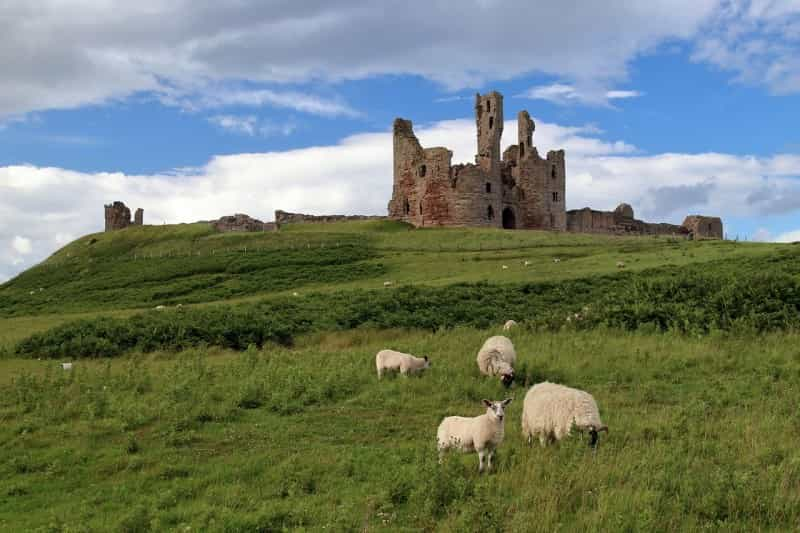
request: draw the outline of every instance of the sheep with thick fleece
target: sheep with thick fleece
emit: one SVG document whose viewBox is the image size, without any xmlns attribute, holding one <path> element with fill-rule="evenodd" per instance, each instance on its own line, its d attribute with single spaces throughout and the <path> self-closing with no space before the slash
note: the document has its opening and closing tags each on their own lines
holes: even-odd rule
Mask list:
<svg viewBox="0 0 800 533">
<path fill-rule="evenodd" d="M 508 331 L 517 326 L 518 325 L 516 321 L 512 320 L 507 320 L 503 327 L 503 331 Z"/>
<path fill-rule="evenodd" d="M 588 431 L 591 437 L 590 446 L 594 448 L 597 444 L 598 432 L 603 431 L 608 432 L 608 427 L 602 423 L 597 404 L 592 395 L 584 391 L 549 382 L 544 382 L 535 385 L 529 389 L 524 400 L 522 418 L 522 433 L 530 445 L 534 436 L 538 437 L 542 446 L 552 442 L 559 441 L 570 432 L 573 426 L 581 431 Z"/>
<path fill-rule="evenodd" d="M 485 375 L 494 376 L 500 376 L 504 386 L 509 387 L 513 381 L 514 377 L 514 364 L 516 360 L 516 354 L 513 344 L 510 339 L 504 336 L 493 336 L 486 340 L 477 355 L 477 363 L 481 373 Z"/>
<path fill-rule="evenodd" d="M 509 398 L 502 401 L 492 401 L 485 399 L 481 400 L 486 407 L 486 413 L 476 417 L 468 417 L 452 416 L 444 418 L 437 429 L 437 445 L 439 452 L 439 460 L 442 461 L 445 452 L 450 449 L 455 449 L 465 453 L 476 451 L 479 456 L 479 473 L 484 471 L 484 460 L 488 459 L 488 469 L 491 470 L 494 453 L 504 439 L 504 431 L 505 407 L 513 400 Z"/>
<path fill-rule="evenodd" d="M 402 375 L 406 375 L 424 370 L 430 367 L 430 362 L 427 356 L 422 357 L 418 357 L 400 352 L 386 349 L 378 352 L 375 359 L 378 378 L 382 378 L 384 372 L 389 371 L 399 371 Z"/>
</svg>

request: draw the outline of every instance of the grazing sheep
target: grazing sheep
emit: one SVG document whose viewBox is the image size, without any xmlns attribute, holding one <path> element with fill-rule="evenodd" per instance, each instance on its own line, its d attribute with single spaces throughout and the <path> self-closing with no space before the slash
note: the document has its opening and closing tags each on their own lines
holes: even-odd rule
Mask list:
<svg viewBox="0 0 800 533">
<path fill-rule="evenodd" d="M 299 293 L 298 292 L 294 292 L 291 294 L 295 297 L 298 297 L 299 295 Z"/>
<path fill-rule="evenodd" d="M 503 329 L 504 331 L 508 331 L 517 326 L 518 325 L 516 321 L 512 320 L 509 320 L 504 324 Z"/>
<path fill-rule="evenodd" d="M 625 268 L 625 263 L 622 261 L 618 261 L 616 264 L 617 268 L 621 269 L 624 268 Z"/>
<path fill-rule="evenodd" d="M 504 429 L 505 407 L 513 400 L 509 398 L 502 401 L 481 400 L 487 409 L 485 414 L 475 417 L 468 417 L 452 416 L 444 418 L 437 429 L 437 442 L 440 463 L 443 459 L 444 453 L 449 449 L 456 449 L 466 453 L 477 451 L 479 458 L 479 473 L 484 471 L 484 459 L 488 458 L 488 469 L 492 470 L 492 460 L 496 449 L 502 443 L 504 436 Z"/>
<path fill-rule="evenodd" d="M 529 262 L 531 261 L 525 260 L 523 264 L 524 264 L 525 267 L 529 266 L 533 263 Z"/>
<path fill-rule="evenodd" d="M 516 359 L 515 349 L 511 340 L 504 336 L 494 336 L 487 339 L 479 351 L 477 357 L 477 363 L 481 373 L 485 375 L 494 376 L 499 375 L 504 386 L 509 387 L 513 381 L 514 377 L 514 370 L 513 366 Z"/>
<path fill-rule="evenodd" d="M 167 308 L 163 305 L 159 305 L 154 308 L 156 310 L 163 310 Z"/>
<path fill-rule="evenodd" d="M 525 396 L 522 417 L 522 433 L 530 445 L 533 437 L 538 437 L 542 447 L 551 442 L 559 441 L 570 432 L 573 426 L 581 431 L 588 431 L 591 437 L 590 446 L 595 449 L 599 431 L 608 432 L 608 427 L 602 423 L 597 404 L 592 395 L 584 391 L 544 381 L 531 387 Z"/>
<path fill-rule="evenodd" d="M 508 268 L 508 266 L 506 265 L 502 265 L 502 270 L 507 270 Z"/>
<path fill-rule="evenodd" d="M 553 263 L 560 263 L 561 260 L 558 258 L 554 258 L 553 261 Z"/>
<path fill-rule="evenodd" d="M 398 371 L 404 376 L 412 373 L 419 372 L 430 367 L 430 362 L 427 356 L 419 357 L 392 350 L 381 350 L 376 355 L 375 359 L 378 378 L 380 379 L 385 371 Z"/>
<path fill-rule="evenodd" d="M 385 281 L 383 284 L 384 287 L 390 287 L 394 285 L 395 284 L 391 281 Z"/>
<path fill-rule="evenodd" d="M 69 362 L 67 363 L 61 363 L 62 369 L 65 370 L 71 370 L 73 365 L 73 363 Z"/>
</svg>

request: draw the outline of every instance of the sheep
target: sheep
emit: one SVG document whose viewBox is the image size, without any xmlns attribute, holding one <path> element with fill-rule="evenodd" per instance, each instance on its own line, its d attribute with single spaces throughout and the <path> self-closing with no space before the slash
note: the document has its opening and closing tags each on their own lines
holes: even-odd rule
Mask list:
<svg viewBox="0 0 800 533">
<path fill-rule="evenodd" d="M 524 399 L 522 418 L 522 435 L 531 444 L 533 437 L 538 437 L 541 445 L 544 446 L 551 442 L 559 441 L 570 432 L 573 426 L 581 431 L 588 431 L 591 437 L 590 447 L 596 448 L 599 432 L 604 431 L 608 434 L 608 427 L 602 423 L 597 404 L 592 395 L 584 391 L 549 382 L 543 382 L 530 387 Z"/>
<path fill-rule="evenodd" d="M 392 350 L 385 349 L 378 352 L 375 359 L 378 378 L 381 379 L 385 371 L 399 371 L 402 375 L 406 376 L 410 373 L 420 372 L 425 369 L 430 368 L 431 364 L 427 356 L 419 357 Z"/>
<path fill-rule="evenodd" d="M 492 460 L 497 447 L 502 443 L 504 436 L 504 428 L 505 408 L 513 399 L 509 398 L 502 401 L 481 400 L 487 409 L 485 414 L 475 417 L 468 417 L 452 416 L 444 418 L 437 429 L 437 443 L 440 464 L 443 460 L 444 454 L 448 449 L 456 449 L 465 453 L 477 451 L 479 458 L 479 473 L 484 471 L 484 459 L 488 460 L 488 469 L 492 470 Z"/>
<path fill-rule="evenodd" d="M 516 321 L 512 320 L 509 320 L 504 324 L 503 329 L 504 331 L 508 331 L 517 326 L 518 325 Z"/>
<path fill-rule="evenodd" d="M 558 258 L 554 258 L 553 261 L 553 263 L 560 263 L 561 260 Z"/>
<path fill-rule="evenodd" d="M 295 292 L 292 293 L 292 296 L 297 297 L 299 296 L 299 293 L 295 291 Z"/>
<path fill-rule="evenodd" d="M 513 366 L 516 359 L 515 349 L 511 340 L 504 336 L 493 336 L 486 340 L 477 355 L 477 362 L 480 372 L 485 375 L 494 376 L 499 375 L 504 386 L 509 388 L 514 378 L 514 370 Z"/>
<path fill-rule="evenodd" d="M 530 266 L 533 263 L 529 262 L 531 261 L 525 260 L 523 264 L 526 267 Z"/>
<path fill-rule="evenodd" d="M 622 261 L 618 261 L 616 264 L 617 268 L 621 269 L 625 268 L 625 263 Z"/>
<path fill-rule="evenodd" d="M 73 365 L 72 361 L 67 363 L 61 363 L 62 369 L 65 370 L 71 370 Z"/>
<path fill-rule="evenodd" d="M 161 311 L 167 308 L 163 305 L 159 305 L 153 309 Z"/>
<path fill-rule="evenodd" d="M 391 281 L 385 281 L 383 284 L 383 286 L 388 288 L 389 287 L 393 286 L 395 284 Z"/>
<path fill-rule="evenodd" d="M 506 265 L 502 265 L 502 270 L 507 270 L 509 267 Z"/>
</svg>

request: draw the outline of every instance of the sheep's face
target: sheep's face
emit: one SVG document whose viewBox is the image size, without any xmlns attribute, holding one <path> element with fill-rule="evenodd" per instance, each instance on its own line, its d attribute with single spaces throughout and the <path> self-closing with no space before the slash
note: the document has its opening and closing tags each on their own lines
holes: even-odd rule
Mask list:
<svg viewBox="0 0 800 533">
<path fill-rule="evenodd" d="M 514 379 L 514 375 L 513 371 L 508 373 L 504 374 L 501 375 L 501 381 L 504 387 L 509 388 L 511 385 Z"/>
<path fill-rule="evenodd" d="M 507 405 L 512 401 L 512 398 L 509 398 L 502 401 L 491 401 L 487 399 L 482 399 L 483 403 L 487 408 L 487 413 L 489 417 L 497 420 L 501 422 L 504 420 L 505 414 L 504 410 Z"/>
<path fill-rule="evenodd" d="M 429 360 L 428 356 L 423 356 L 424 362 L 424 364 L 423 369 L 427 369 L 431 367 L 431 364 Z"/>
</svg>

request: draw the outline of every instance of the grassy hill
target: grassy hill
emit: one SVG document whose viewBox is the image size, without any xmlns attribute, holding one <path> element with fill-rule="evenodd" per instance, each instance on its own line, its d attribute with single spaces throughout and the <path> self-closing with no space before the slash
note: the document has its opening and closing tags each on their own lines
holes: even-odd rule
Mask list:
<svg viewBox="0 0 800 533">
<path fill-rule="evenodd" d="M 205 225 L 142 227 L 83 237 L 0 288 L 0 531 L 291 531 L 443 531 L 792 530 L 800 519 L 800 453 L 793 443 L 800 426 L 795 400 L 800 386 L 800 246 L 464 229 L 411 230 L 401 223 L 375 222 L 296 225 L 271 234 L 215 234 Z M 579 434 L 549 449 L 526 447 L 518 424 L 526 387 L 546 379 L 592 391 L 611 430 L 594 456 Z M 478 477 L 475 455 L 454 456 L 438 466 L 432 439 L 443 415 L 480 415 L 480 398 L 498 399 L 513 396 L 496 473 Z M 509 390 L 478 374 L 474 359 L 479 345 L 509 317 L 522 324 L 510 334 L 517 348 L 519 381 Z M 373 354 L 386 347 L 430 356 L 433 368 L 419 378 L 376 380 Z M 75 361 L 70 372 L 57 363 Z"/>
</svg>

